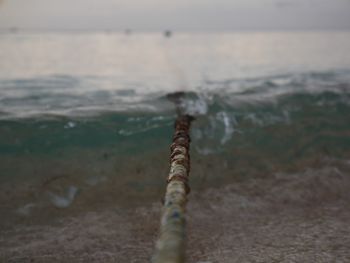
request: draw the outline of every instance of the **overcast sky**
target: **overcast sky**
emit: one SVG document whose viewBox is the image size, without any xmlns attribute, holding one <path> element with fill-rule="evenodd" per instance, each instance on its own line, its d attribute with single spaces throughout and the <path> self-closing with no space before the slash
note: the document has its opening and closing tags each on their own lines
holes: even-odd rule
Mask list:
<svg viewBox="0 0 350 263">
<path fill-rule="evenodd" d="M 205 31 L 224 30 L 350 30 L 350 0 L 0 0 L 0 28 L 17 27 L 31 29 L 89 29 L 94 30 L 99 29 L 122 30 L 128 28 L 134 30 L 160 30 L 169 29 L 190 31 L 195 30 Z"/>
</svg>

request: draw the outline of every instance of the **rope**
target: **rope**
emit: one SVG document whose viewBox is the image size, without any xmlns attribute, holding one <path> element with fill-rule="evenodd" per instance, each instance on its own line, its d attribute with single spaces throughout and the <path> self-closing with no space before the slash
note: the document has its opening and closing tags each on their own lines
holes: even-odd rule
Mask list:
<svg viewBox="0 0 350 263">
<path fill-rule="evenodd" d="M 167 185 L 161 219 L 160 233 L 157 241 L 154 255 L 152 259 L 152 263 L 183 263 L 185 258 L 185 208 L 187 200 L 186 197 L 190 190 L 188 183 L 188 179 L 190 168 L 190 160 L 189 151 L 190 141 L 189 130 L 191 122 L 194 118 L 188 115 L 183 115 L 178 117 L 175 123 L 175 132 L 171 146 L 170 169 L 169 175 L 167 181 Z"/>
</svg>

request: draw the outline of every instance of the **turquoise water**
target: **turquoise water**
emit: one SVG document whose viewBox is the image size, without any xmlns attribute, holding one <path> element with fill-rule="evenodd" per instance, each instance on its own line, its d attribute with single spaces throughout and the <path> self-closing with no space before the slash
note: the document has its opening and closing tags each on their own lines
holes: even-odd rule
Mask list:
<svg viewBox="0 0 350 263">
<path fill-rule="evenodd" d="M 194 34 L 177 34 L 168 39 L 156 34 L 137 34 L 126 36 L 115 33 L 70 34 L 62 33 L 0 34 L 0 172 L 2 211 L 4 222 L 17 218 L 28 218 L 47 213 L 42 220 L 58 213 L 54 208 L 59 208 L 69 213 L 117 203 L 127 204 L 159 199 L 164 189 L 175 112 L 174 105 L 165 98 L 169 92 L 184 90 L 186 94 L 181 106 L 187 113 L 197 116 L 191 131 L 192 141 L 191 150 L 192 162 L 191 183 L 193 190 L 222 185 L 246 178 L 263 177 L 278 172 L 299 172 L 309 168 L 324 166 L 331 160 L 348 162 L 350 150 L 350 55 L 348 51 L 350 44 L 350 34 L 346 32 Z"/>
<path fill-rule="evenodd" d="M 258 134 L 268 127 L 282 126 L 287 131 L 301 123 L 305 123 L 304 134 L 316 137 L 321 134 L 342 131 L 345 136 L 348 128 L 349 96 L 349 90 L 350 71 L 315 73 L 292 76 L 279 76 L 261 79 L 245 80 L 243 85 L 249 88 L 238 92 L 231 92 L 226 89 L 217 88 L 205 93 L 188 93 L 183 102 L 185 110 L 199 118 L 193 129 L 194 146 L 198 148 L 198 152 L 204 154 L 222 150 L 238 136 L 246 136 L 250 133 L 256 133 L 251 136 L 270 136 L 266 134 Z M 50 115 L 45 112 L 35 117 L 17 118 L 4 117 L 1 121 L 1 143 L 0 153 L 4 155 L 45 154 L 53 154 L 57 151 L 67 148 L 76 148 L 88 149 L 110 147 L 121 154 L 133 154 L 153 145 L 149 141 L 155 138 L 165 143 L 155 147 L 165 147 L 169 143 L 172 132 L 173 122 L 176 116 L 172 104 L 164 96 L 160 96 L 146 102 L 151 107 L 159 107 L 159 111 L 145 111 L 137 110 L 109 112 L 103 111 L 85 116 L 71 116 L 54 114 Z M 208 146 L 207 152 L 199 150 Z M 346 147 L 346 144 L 339 144 L 340 148 Z M 280 141 L 276 141 L 276 146 L 280 145 Z M 308 125 L 315 126 L 307 129 Z M 225 85 L 230 85 L 228 81 Z"/>
</svg>

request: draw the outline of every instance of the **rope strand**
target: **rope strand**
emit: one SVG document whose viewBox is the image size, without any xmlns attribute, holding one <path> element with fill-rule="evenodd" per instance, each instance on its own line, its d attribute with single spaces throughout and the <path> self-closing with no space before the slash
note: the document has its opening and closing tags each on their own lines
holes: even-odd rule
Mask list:
<svg viewBox="0 0 350 263">
<path fill-rule="evenodd" d="M 187 200 L 187 194 L 189 193 L 190 189 L 188 185 L 188 179 L 190 168 L 190 159 L 189 152 L 190 140 L 189 131 L 191 122 L 194 118 L 188 115 L 184 115 L 178 117 L 175 123 L 175 132 L 171 146 L 170 169 L 169 175 L 167 181 L 167 186 L 162 211 L 160 231 L 159 237 L 157 241 L 154 255 L 152 259 L 152 263 L 183 263 L 185 259 L 185 208 Z"/>
</svg>

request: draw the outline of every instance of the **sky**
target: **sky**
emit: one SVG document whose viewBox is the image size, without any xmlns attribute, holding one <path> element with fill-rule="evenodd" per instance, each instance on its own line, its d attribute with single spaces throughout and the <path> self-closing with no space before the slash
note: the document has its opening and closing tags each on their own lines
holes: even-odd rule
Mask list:
<svg viewBox="0 0 350 263">
<path fill-rule="evenodd" d="M 350 0 L 0 0 L 0 28 L 10 28 L 14 27 L 26 29 L 64 29 L 73 30 L 77 29 L 96 30 L 123 30 L 127 29 L 145 31 L 154 31 L 168 29 L 182 31 L 219 31 L 242 30 L 350 30 Z"/>
</svg>

